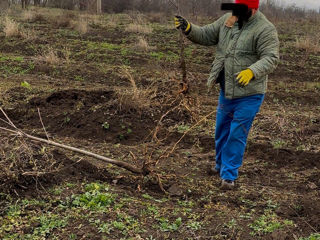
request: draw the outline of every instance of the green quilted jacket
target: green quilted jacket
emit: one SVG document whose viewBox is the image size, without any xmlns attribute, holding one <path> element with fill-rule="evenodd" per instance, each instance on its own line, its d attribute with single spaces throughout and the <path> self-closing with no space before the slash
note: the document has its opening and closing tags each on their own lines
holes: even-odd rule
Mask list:
<svg viewBox="0 0 320 240">
<path fill-rule="evenodd" d="M 199 44 L 208 46 L 217 45 L 217 49 L 215 59 L 212 64 L 212 67 L 208 81 L 208 86 L 211 88 L 214 82 L 216 82 L 220 73 L 224 67 L 225 73 L 225 79 L 224 83 L 225 93 L 225 97 L 229 99 L 239 98 L 257 94 L 264 94 L 267 89 L 267 84 L 268 74 L 274 71 L 279 61 L 279 41 L 277 31 L 274 25 L 266 19 L 266 18 L 259 10 L 257 13 L 251 17 L 247 23 L 246 22 L 240 31 L 237 23 L 231 28 L 224 25 L 231 14 L 226 14 L 212 24 L 201 27 L 192 24 L 191 31 L 187 37 L 192 41 Z M 239 85 L 236 78 L 240 71 L 250 68 L 255 76 L 248 85 L 244 87 Z"/>
</svg>

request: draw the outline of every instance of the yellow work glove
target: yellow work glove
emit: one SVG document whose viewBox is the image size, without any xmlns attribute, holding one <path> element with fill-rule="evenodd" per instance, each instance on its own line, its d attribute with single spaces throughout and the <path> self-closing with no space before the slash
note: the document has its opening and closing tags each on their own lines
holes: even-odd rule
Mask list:
<svg viewBox="0 0 320 240">
<path fill-rule="evenodd" d="M 188 34 L 191 30 L 191 25 L 187 20 L 180 16 L 175 16 L 174 21 L 175 19 L 175 27 L 178 29 L 180 29 L 184 32 L 182 33 Z"/>
<path fill-rule="evenodd" d="M 247 69 L 245 70 L 240 72 L 237 77 L 236 79 L 238 80 L 239 84 L 243 86 L 247 86 L 252 79 L 254 78 L 254 74 L 251 69 Z"/>
</svg>

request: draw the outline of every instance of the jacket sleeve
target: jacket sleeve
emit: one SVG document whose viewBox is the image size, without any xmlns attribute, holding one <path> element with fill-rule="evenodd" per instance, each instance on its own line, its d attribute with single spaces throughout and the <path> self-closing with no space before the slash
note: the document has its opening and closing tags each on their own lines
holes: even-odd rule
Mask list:
<svg viewBox="0 0 320 240">
<path fill-rule="evenodd" d="M 219 40 L 219 37 L 220 27 L 223 26 L 226 19 L 226 15 L 224 15 L 216 21 L 211 24 L 201 27 L 198 26 L 193 24 L 191 26 L 191 31 L 188 35 L 187 38 L 193 42 L 202 45 L 210 46 L 218 44 Z"/>
<path fill-rule="evenodd" d="M 257 52 L 260 60 L 259 60 L 248 68 L 253 71 L 255 78 L 260 78 L 264 76 L 269 74 L 275 70 L 278 64 L 280 59 L 279 54 L 279 41 L 277 31 L 275 27 L 273 26 L 269 26 L 262 32 L 258 38 L 257 43 Z"/>
</svg>

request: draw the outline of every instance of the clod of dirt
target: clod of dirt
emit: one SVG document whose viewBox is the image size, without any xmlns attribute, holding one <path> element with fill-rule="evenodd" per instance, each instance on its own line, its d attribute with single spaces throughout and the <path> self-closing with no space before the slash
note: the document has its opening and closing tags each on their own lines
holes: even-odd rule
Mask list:
<svg viewBox="0 0 320 240">
<path fill-rule="evenodd" d="M 167 190 L 171 196 L 181 196 L 183 195 L 183 191 L 181 187 L 177 184 L 174 184 Z"/>
</svg>

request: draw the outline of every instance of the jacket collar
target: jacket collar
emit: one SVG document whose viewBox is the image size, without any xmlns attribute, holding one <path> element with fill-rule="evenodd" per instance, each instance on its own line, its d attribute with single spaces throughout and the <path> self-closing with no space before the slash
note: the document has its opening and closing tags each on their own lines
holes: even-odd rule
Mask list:
<svg viewBox="0 0 320 240">
<path fill-rule="evenodd" d="M 231 15 L 229 18 L 228 17 L 225 23 L 225 27 L 226 25 L 228 28 L 232 28 L 235 25 L 237 25 L 237 17 Z M 249 24 L 259 17 L 261 14 L 261 13 L 258 9 L 257 11 L 254 15 L 250 17 L 247 23 L 245 23 L 245 25 Z"/>
<path fill-rule="evenodd" d="M 258 9 L 257 11 L 254 15 L 249 18 L 248 23 L 250 23 L 256 19 L 261 15 L 261 13 Z"/>
</svg>

